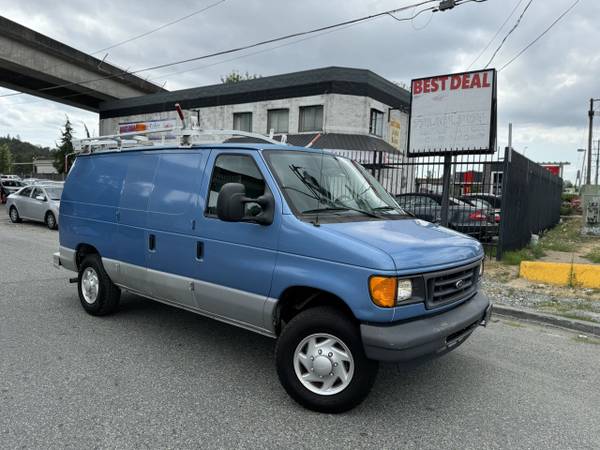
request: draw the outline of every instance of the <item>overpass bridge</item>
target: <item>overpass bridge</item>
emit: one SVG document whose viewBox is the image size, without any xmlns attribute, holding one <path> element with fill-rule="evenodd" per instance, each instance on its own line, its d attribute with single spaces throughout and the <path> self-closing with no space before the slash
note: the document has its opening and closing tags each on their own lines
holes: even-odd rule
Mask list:
<svg viewBox="0 0 600 450">
<path fill-rule="evenodd" d="M 0 15 L 0 86 L 95 112 L 99 112 L 99 104 L 104 101 L 122 99 L 160 92 L 166 92 L 166 90 L 132 74 L 123 74 L 123 70 L 12 21 Z M 82 84 L 76 84 L 103 77 L 112 77 Z"/>
</svg>

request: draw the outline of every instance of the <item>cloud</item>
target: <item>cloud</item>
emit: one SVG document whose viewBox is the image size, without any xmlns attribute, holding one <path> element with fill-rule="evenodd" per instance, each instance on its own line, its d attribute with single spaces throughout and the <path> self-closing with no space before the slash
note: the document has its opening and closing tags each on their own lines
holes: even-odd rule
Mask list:
<svg viewBox="0 0 600 450">
<path fill-rule="evenodd" d="M 244 57 L 261 49 L 140 74 L 171 89 L 218 83 L 220 76 L 235 70 L 266 75 L 333 65 L 367 68 L 391 80 L 407 82 L 416 77 L 465 70 L 496 32 L 518 0 L 490 0 L 483 3 L 472 2 L 443 13 L 424 13 L 412 22 L 398 22 L 390 17 L 384 17 L 283 47 Z M 600 55 L 596 48 L 600 33 L 595 21 L 600 15 L 600 3 L 582 0 L 574 10 L 534 46 L 499 74 L 499 145 L 506 145 L 506 128 L 509 121 L 515 123 L 514 144 L 516 148 L 528 147 L 527 155 L 537 160 L 560 159 L 577 163 L 576 147 L 584 147 L 588 98 L 600 95 L 596 74 L 600 71 Z M 280 0 L 227 0 L 223 4 L 148 36 L 108 51 L 108 61 L 121 67 L 135 69 L 204 54 L 410 4 L 414 0 L 329 0 L 284 1 Z M 41 0 L 0 0 L 0 7 L 6 17 L 86 52 L 91 52 L 149 30 L 210 4 L 215 0 L 166 2 L 149 0 L 143 3 L 112 0 L 93 2 L 82 0 L 49 3 Z M 0 134 L 17 134 L 43 145 L 52 145 L 67 112 L 75 123 L 83 120 L 92 128 L 97 128 L 97 115 L 28 96 L 0 100 L 3 118 L 0 122 Z M 547 0 L 532 3 L 521 24 L 509 38 L 492 65 L 499 67 L 542 32 L 572 2 L 565 0 Z M 523 5 L 473 68 L 479 68 L 486 62 L 522 9 Z M 19 108 L 20 114 L 7 114 L 12 108 Z M 414 11 L 408 10 L 396 16 L 410 16 Z M 567 170 L 569 177 L 576 172 Z"/>
</svg>

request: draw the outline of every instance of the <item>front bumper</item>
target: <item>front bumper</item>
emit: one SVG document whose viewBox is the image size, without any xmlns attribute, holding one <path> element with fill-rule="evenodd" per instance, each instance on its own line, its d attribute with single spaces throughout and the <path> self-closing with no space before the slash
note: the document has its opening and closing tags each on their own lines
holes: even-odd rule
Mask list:
<svg viewBox="0 0 600 450">
<path fill-rule="evenodd" d="M 392 362 L 401 362 L 430 357 L 439 356 L 454 349 L 467 339 L 477 326 L 489 323 L 492 307 L 487 297 L 482 293 L 478 293 L 473 297 L 462 304 L 452 309 L 433 316 L 429 316 L 406 322 L 388 325 L 361 324 L 360 328 L 366 356 L 371 359 Z"/>
</svg>

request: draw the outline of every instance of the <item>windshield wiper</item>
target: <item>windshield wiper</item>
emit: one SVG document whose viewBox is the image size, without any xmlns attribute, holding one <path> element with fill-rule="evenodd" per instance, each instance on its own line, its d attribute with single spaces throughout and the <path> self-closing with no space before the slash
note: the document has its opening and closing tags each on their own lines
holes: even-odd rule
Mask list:
<svg viewBox="0 0 600 450">
<path fill-rule="evenodd" d="M 325 207 L 302 211 L 303 214 L 307 214 L 323 212 L 346 211 L 354 211 L 371 217 L 378 218 L 382 219 L 383 217 L 372 212 L 356 208 L 345 206 L 340 206 L 336 207 Z"/>
</svg>

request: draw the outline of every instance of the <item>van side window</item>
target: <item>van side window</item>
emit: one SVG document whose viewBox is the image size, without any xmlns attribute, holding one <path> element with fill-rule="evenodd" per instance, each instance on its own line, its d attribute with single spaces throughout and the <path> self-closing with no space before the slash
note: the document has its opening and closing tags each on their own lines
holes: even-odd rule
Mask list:
<svg viewBox="0 0 600 450">
<path fill-rule="evenodd" d="M 247 155 L 222 154 L 217 157 L 211 179 L 206 211 L 207 215 L 217 216 L 217 198 L 222 186 L 228 183 L 240 183 L 244 185 L 246 190 L 246 196 L 250 198 L 257 198 L 265 193 L 265 181 L 259 169 L 251 156 Z M 252 215 L 257 204 L 249 203 L 246 205 L 247 215 Z M 258 209 L 256 213 L 261 212 Z"/>
</svg>

